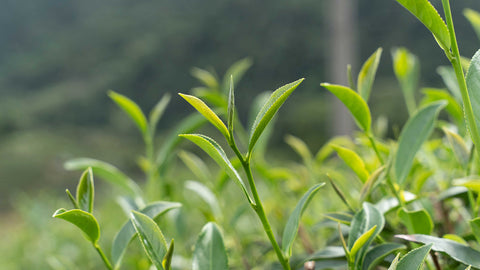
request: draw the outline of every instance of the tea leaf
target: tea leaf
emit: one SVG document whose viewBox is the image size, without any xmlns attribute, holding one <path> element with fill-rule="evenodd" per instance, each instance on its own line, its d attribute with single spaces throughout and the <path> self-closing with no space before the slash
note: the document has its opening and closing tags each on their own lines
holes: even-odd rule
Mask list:
<svg viewBox="0 0 480 270">
<path fill-rule="evenodd" d="M 472 230 L 472 232 L 476 239 L 479 244 L 480 242 L 480 217 L 477 217 L 477 218 L 470 220 L 469 223 Z"/>
<path fill-rule="evenodd" d="M 86 212 L 92 213 L 93 208 L 94 196 L 94 190 L 93 173 L 91 168 L 88 168 L 82 175 L 78 184 L 76 194 L 76 198 L 80 209 Z"/>
<path fill-rule="evenodd" d="M 401 254 L 399 253 L 398 253 L 392 262 L 389 268 L 387 269 L 390 270 L 396 270 L 397 268 L 397 267 L 399 260 Z"/>
<path fill-rule="evenodd" d="M 392 50 L 393 66 L 395 75 L 401 86 L 402 91 L 405 99 L 409 114 L 413 114 L 416 110 L 415 93 L 419 77 L 419 70 L 420 70 L 418 58 L 414 55 L 409 52 L 406 48 L 400 48 Z"/>
<path fill-rule="evenodd" d="M 192 172 L 197 178 L 203 182 L 207 182 L 211 181 L 212 177 L 210 171 L 208 167 L 203 160 L 196 155 L 192 153 L 185 151 L 181 150 L 178 155 L 183 162 Z"/>
<path fill-rule="evenodd" d="M 386 243 L 375 246 L 366 253 L 364 261 L 362 268 L 364 270 L 370 270 L 375 269 L 375 265 L 376 266 L 381 262 L 382 262 L 384 258 L 392 253 L 406 248 L 406 246 L 401 244 L 395 243 Z"/>
<path fill-rule="evenodd" d="M 307 261 L 314 260 L 319 260 L 336 258 L 340 258 L 345 257 L 345 253 L 343 248 L 342 247 L 334 246 L 328 246 L 323 249 L 323 250 L 316 252 L 312 255 L 308 257 Z"/>
<path fill-rule="evenodd" d="M 210 222 L 205 225 L 202 230 L 197 239 L 193 255 L 192 266 L 192 270 L 205 270 L 228 269 L 228 260 L 222 236 L 219 229 L 215 223 Z"/>
<path fill-rule="evenodd" d="M 437 73 L 441 76 L 444 83 L 455 98 L 457 101 L 461 101 L 462 99 L 460 90 L 454 69 L 452 67 L 448 66 L 441 66 L 437 68 Z"/>
<path fill-rule="evenodd" d="M 380 60 L 382 52 L 382 48 L 379 48 L 373 53 L 363 65 L 359 73 L 357 81 L 357 90 L 361 97 L 367 102 L 368 102 L 372 87 L 375 77 Z"/>
<path fill-rule="evenodd" d="M 221 146 L 212 139 L 206 136 L 198 134 L 182 134 L 178 136 L 188 139 L 204 150 L 211 158 L 215 160 L 218 165 L 223 168 L 230 177 L 240 186 L 250 203 L 253 203 L 244 183 L 237 171 L 233 166 L 226 155 Z"/>
<path fill-rule="evenodd" d="M 353 151 L 349 149 L 336 145 L 332 145 L 332 148 L 336 151 L 339 156 L 355 173 L 360 179 L 364 184 L 368 179 L 370 175 L 368 171 L 366 170 L 365 165 L 362 159 Z"/>
<path fill-rule="evenodd" d="M 350 211 L 354 212 L 353 208 L 348 201 L 346 197 L 342 191 L 336 184 L 332 179 L 328 173 L 327 175 L 328 179 L 335 192 L 341 200 L 348 208 Z"/>
<path fill-rule="evenodd" d="M 164 112 L 170 100 L 170 96 L 167 92 L 162 98 L 155 106 L 151 111 L 149 117 L 149 124 L 151 132 L 155 132 L 158 122 L 163 115 Z"/>
<path fill-rule="evenodd" d="M 173 257 L 174 245 L 174 239 L 172 239 L 168 248 L 167 253 L 165 256 L 164 263 L 163 263 L 165 270 L 171 270 L 171 266 Z"/>
<path fill-rule="evenodd" d="M 228 104 L 227 117 L 228 115 L 227 124 L 229 132 L 233 135 L 234 116 L 235 108 L 234 94 L 234 90 L 233 77 L 231 77 L 230 80 L 230 87 L 228 99 Z"/>
<path fill-rule="evenodd" d="M 370 132 L 371 122 L 371 115 L 367 103 L 363 100 L 361 96 L 351 89 L 350 88 L 338 85 L 334 85 L 326 83 L 320 84 L 333 94 L 345 105 L 352 115 L 358 127 L 362 130 L 366 132 Z"/>
<path fill-rule="evenodd" d="M 348 213 L 337 212 L 335 213 L 329 213 L 323 214 L 325 217 L 336 222 L 341 223 L 346 225 L 350 225 L 353 218 L 353 216 L 352 215 Z"/>
<path fill-rule="evenodd" d="M 469 129 L 480 128 L 480 69 L 480 50 L 478 50 L 472 58 L 466 77 L 466 81 L 468 93 L 471 103 L 475 120 L 474 126 L 469 127 Z"/>
<path fill-rule="evenodd" d="M 439 101 L 431 104 L 418 111 L 416 114 L 409 119 L 402 130 L 399 138 L 398 149 L 395 157 L 394 166 L 394 171 L 397 183 L 403 185 L 412 165 L 415 155 L 423 143 L 429 136 L 432 131 L 433 131 L 435 119 L 442 108 L 446 105 L 446 101 Z"/>
<path fill-rule="evenodd" d="M 463 11 L 464 16 L 466 17 L 471 24 L 475 31 L 479 39 L 480 37 L 480 13 L 471 9 L 468 8 Z"/>
<path fill-rule="evenodd" d="M 253 63 L 251 59 L 249 58 L 245 58 L 236 62 L 231 66 L 227 69 L 223 78 L 223 89 L 224 93 L 227 93 L 229 89 L 231 76 L 232 78 L 233 76 L 233 85 L 235 86 L 241 79 L 247 70 L 251 67 Z"/>
<path fill-rule="evenodd" d="M 219 203 L 215 195 L 208 187 L 203 184 L 199 182 L 193 181 L 187 181 L 185 184 L 185 188 L 195 193 L 202 198 L 202 200 L 206 202 L 210 208 L 210 209 L 212 213 L 215 218 L 219 219 L 222 217 L 222 213 L 220 208 Z"/>
<path fill-rule="evenodd" d="M 291 257 L 292 253 L 292 246 L 298 231 L 301 216 L 307 207 L 313 197 L 321 187 L 325 185 L 325 183 L 321 183 L 314 186 L 307 191 L 302 197 L 297 204 L 295 208 L 289 217 L 286 225 L 284 231 L 282 239 L 282 250 L 284 254 L 287 258 Z"/>
<path fill-rule="evenodd" d="M 292 135 L 286 135 L 285 140 L 290 147 L 300 156 L 305 164 L 310 164 L 312 160 L 312 155 L 305 142 L 298 138 Z"/>
<path fill-rule="evenodd" d="M 66 189 L 66 191 L 65 191 L 68 197 L 74 208 L 79 209 L 80 209 L 80 205 L 79 207 L 77 200 L 74 197 L 69 190 L 70 189 Z"/>
<path fill-rule="evenodd" d="M 446 110 L 456 122 L 459 128 L 463 128 L 464 125 L 463 110 L 460 104 L 456 101 L 454 97 L 445 90 L 441 89 L 429 88 L 423 88 L 422 91 L 425 95 L 425 97 L 422 103 L 430 103 L 441 100 L 446 100 L 448 103 L 445 108 Z"/>
<path fill-rule="evenodd" d="M 418 242 L 425 244 L 433 244 L 432 250 L 445 253 L 457 261 L 462 263 L 466 265 L 472 265 L 473 267 L 480 268 L 480 252 L 477 251 L 467 246 L 448 239 L 444 239 L 427 235 L 415 234 L 413 235 L 396 235 L 396 237 L 409 241 Z"/>
<path fill-rule="evenodd" d="M 396 269 L 397 270 L 416 270 L 421 269 L 421 267 L 428 254 L 432 248 L 433 244 L 429 244 L 415 249 L 406 254 L 398 263 Z"/>
<path fill-rule="evenodd" d="M 357 252 L 363 247 L 364 247 L 368 240 L 371 238 L 375 231 L 377 227 L 377 225 L 374 226 L 366 232 L 361 235 L 354 243 L 350 251 L 350 255 L 352 260 L 355 260 Z"/>
<path fill-rule="evenodd" d="M 89 213 L 79 209 L 68 210 L 61 208 L 56 211 L 53 215 L 54 218 L 58 218 L 63 219 L 73 224 L 81 230 L 82 230 L 89 241 L 94 245 L 96 245 L 99 239 L 100 235 L 100 229 L 97 221 L 93 215 Z"/>
<path fill-rule="evenodd" d="M 252 127 L 248 148 L 248 153 L 251 153 L 257 141 L 264 130 L 273 117 L 289 96 L 298 86 L 304 79 L 303 78 L 296 81 L 283 86 L 274 91 L 258 113 Z"/>
<path fill-rule="evenodd" d="M 385 170 L 385 166 L 382 166 L 376 170 L 370 175 L 368 179 L 363 186 L 360 193 L 360 201 L 363 202 L 367 197 L 372 189 L 378 181 L 380 179 L 384 177 L 380 177 L 384 171 Z"/>
<path fill-rule="evenodd" d="M 192 68 L 191 73 L 192 76 L 196 78 L 206 86 L 212 90 L 218 90 L 218 82 L 216 76 L 210 72 L 206 70 L 198 68 Z"/>
<path fill-rule="evenodd" d="M 183 98 L 189 103 L 199 112 L 211 123 L 222 133 L 227 140 L 231 137 L 230 136 L 227 128 L 220 118 L 201 100 L 198 98 L 194 96 L 179 93 L 179 95 Z"/>
<path fill-rule="evenodd" d="M 403 208 L 398 211 L 398 216 L 403 224 L 407 227 L 407 231 L 411 234 L 429 234 L 432 232 L 434 225 L 432 220 L 428 212 L 424 209 L 413 211 L 409 211 Z"/>
<path fill-rule="evenodd" d="M 164 270 L 162 262 L 167 252 L 167 244 L 165 239 L 160 229 L 157 225 L 151 218 L 146 215 L 136 211 L 132 211 L 131 216 L 131 220 L 135 229 L 138 234 L 141 243 L 147 255 L 152 263 L 156 266 L 158 270 Z"/>
<path fill-rule="evenodd" d="M 136 232 L 131 221 L 129 219 L 122 227 L 120 231 L 116 235 L 113 241 L 111 254 L 112 256 L 112 262 L 116 270 L 120 267 L 122 259 L 129 244 L 133 238 Z M 153 219 L 156 219 L 162 215 L 173 209 L 181 207 L 181 203 L 169 202 L 164 202 L 160 201 L 149 204 L 139 211 L 142 213 Z"/>
<path fill-rule="evenodd" d="M 121 188 L 125 191 L 132 195 L 137 196 L 141 194 L 141 190 L 135 182 L 119 170 L 114 166 L 105 162 L 99 160 L 87 158 L 78 158 L 67 161 L 64 165 L 66 170 L 85 170 L 90 167 L 91 167 L 94 174 L 115 185 Z"/>
<path fill-rule="evenodd" d="M 457 134 L 452 131 L 448 130 L 447 128 L 443 128 L 444 133 L 445 133 L 449 143 L 457 159 L 464 169 L 468 167 L 468 165 L 470 157 L 470 152 L 466 145 L 465 141 Z"/>
<path fill-rule="evenodd" d="M 109 96 L 123 111 L 129 115 L 132 120 L 133 120 L 144 137 L 147 136 L 147 132 L 148 128 L 147 121 L 145 116 L 137 104 L 130 99 L 123 95 L 117 93 L 113 91 L 109 91 Z"/>
<path fill-rule="evenodd" d="M 429 29 L 431 33 L 432 33 L 442 49 L 448 54 L 451 47 L 451 43 L 450 34 L 444 21 L 435 9 L 428 0 L 396 0 L 408 10 Z"/>
</svg>

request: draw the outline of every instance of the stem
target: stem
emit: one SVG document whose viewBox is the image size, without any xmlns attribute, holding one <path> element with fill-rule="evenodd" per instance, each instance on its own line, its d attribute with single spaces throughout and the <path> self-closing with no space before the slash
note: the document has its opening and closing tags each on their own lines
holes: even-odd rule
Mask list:
<svg viewBox="0 0 480 270">
<path fill-rule="evenodd" d="M 95 244 L 94 247 L 98 253 L 101 257 L 104 263 L 107 268 L 107 269 L 112 270 L 113 270 L 113 268 L 111 264 L 106 256 L 99 245 Z"/>
<path fill-rule="evenodd" d="M 478 131 L 474 116 L 471 102 L 468 93 L 465 77 L 460 61 L 460 55 L 457 41 L 454 28 L 451 11 L 449 0 L 442 0 L 447 26 L 450 33 L 451 43 L 453 56 L 450 60 L 455 72 L 460 89 L 464 107 L 464 111 L 466 120 L 469 127 L 470 133 L 472 140 L 476 146 L 480 146 L 480 135 Z M 477 152 L 480 156 L 480 147 L 476 147 Z"/>
<path fill-rule="evenodd" d="M 376 155 L 382 165 L 384 165 L 384 161 L 380 154 L 380 153 L 377 148 L 376 145 L 376 144 L 373 138 L 373 137 L 374 136 L 369 133 L 365 133 L 369 140 Z"/>
</svg>

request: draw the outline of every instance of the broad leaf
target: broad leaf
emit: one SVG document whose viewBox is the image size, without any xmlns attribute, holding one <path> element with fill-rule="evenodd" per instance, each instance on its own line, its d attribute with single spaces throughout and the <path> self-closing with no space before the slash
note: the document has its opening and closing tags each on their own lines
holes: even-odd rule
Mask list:
<svg viewBox="0 0 480 270">
<path fill-rule="evenodd" d="M 164 270 L 162 262 L 167 252 L 167 244 L 165 239 L 160 229 L 157 225 L 151 218 L 146 215 L 136 211 L 132 211 L 131 220 L 135 229 L 138 234 L 141 243 L 147 255 L 152 263 L 156 266 L 158 270 Z"/>
<path fill-rule="evenodd" d="M 294 241 L 297 234 L 300 221 L 302 215 L 305 210 L 313 197 L 317 192 L 325 183 L 321 183 L 314 186 L 307 191 L 302 197 L 297 204 L 295 208 L 289 217 L 283 233 L 282 242 L 282 250 L 284 254 L 287 258 L 291 257 L 292 253 L 292 246 Z"/>
<path fill-rule="evenodd" d="M 123 95 L 117 93 L 113 91 L 109 91 L 109 96 L 123 111 L 129 115 L 132 120 L 133 120 L 144 137 L 147 135 L 148 126 L 147 121 L 145 116 L 137 104 L 130 99 Z"/>
<path fill-rule="evenodd" d="M 276 90 L 271 94 L 269 98 L 258 113 L 252 127 L 251 133 L 248 146 L 248 153 L 251 153 L 257 141 L 264 130 L 273 117 L 289 96 L 298 86 L 304 79 L 300 79 L 296 81 L 283 86 Z"/>
<path fill-rule="evenodd" d="M 179 95 L 183 98 L 189 103 L 199 112 L 211 123 L 222 133 L 227 140 L 231 137 L 230 136 L 227 128 L 220 118 L 200 99 L 194 96 L 179 93 Z"/>
<path fill-rule="evenodd" d="M 94 186 L 93 173 L 91 168 L 88 168 L 82 175 L 78 184 L 76 194 L 76 198 L 78 205 L 80 209 L 86 212 L 92 213 L 93 208 L 94 196 Z"/>
<path fill-rule="evenodd" d="M 362 268 L 364 270 L 371 270 L 375 269 L 375 265 L 376 266 L 383 261 L 385 257 L 393 253 L 406 248 L 404 245 L 396 243 L 386 243 L 375 246 L 366 253 L 364 261 Z"/>
<path fill-rule="evenodd" d="M 93 215 L 89 213 L 79 209 L 68 210 L 61 208 L 56 211 L 53 215 L 53 217 L 63 219 L 73 224 L 81 230 L 82 230 L 89 241 L 94 245 L 96 245 L 99 239 L 100 235 L 100 229 L 97 221 Z"/>
<path fill-rule="evenodd" d="M 353 151 L 349 149 L 340 146 L 334 145 L 332 145 L 332 148 L 336 151 L 339 156 L 355 173 L 360 179 L 364 184 L 368 179 L 370 175 L 366 168 L 364 163 L 360 156 Z"/>
<path fill-rule="evenodd" d="M 421 109 L 413 116 L 409 119 L 403 128 L 399 138 L 398 149 L 396 153 L 394 164 L 394 171 L 397 183 L 403 185 L 407 176 L 409 173 L 415 156 L 417 152 L 430 135 L 433 130 L 435 120 L 439 112 L 447 103 L 443 101 L 439 101 L 431 104 Z"/>
<path fill-rule="evenodd" d="M 364 131 L 369 133 L 371 126 L 371 116 L 369 108 L 366 102 L 362 98 L 361 96 L 351 89 L 347 87 L 338 85 L 334 85 L 326 83 L 320 84 L 333 94 L 345 105 L 352 115 L 358 127 Z"/>
<path fill-rule="evenodd" d="M 228 269 L 228 260 L 222 236 L 219 229 L 216 224 L 210 222 L 205 225 L 202 230 L 197 239 L 193 255 L 192 266 L 192 270 L 213 270 Z"/>
<path fill-rule="evenodd" d="M 433 244 L 429 244 L 415 249 L 406 254 L 398 263 L 396 269 L 397 270 L 416 270 L 420 269 L 423 264 L 423 263 L 431 249 Z"/>
<path fill-rule="evenodd" d="M 434 225 L 432 220 L 428 212 L 424 209 L 413 211 L 409 211 L 403 208 L 398 211 L 398 216 L 403 224 L 407 227 L 408 233 L 413 234 L 429 234 L 432 232 Z"/>
<path fill-rule="evenodd" d="M 208 187 L 203 184 L 199 182 L 193 181 L 187 181 L 185 184 L 185 188 L 197 194 L 201 199 L 207 203 L 210 209 L 212 214 L 216 219 L 220 219 L 222 217 L 222 213 L 220 208 L 219 203 L 215 195 Z"/>
<path fill-rule="evenodd" d="M 434 36 L 442 49 L 448 54 L 451 47 L 451 41 L 449 32 L 447 27 L 445 23 L 436 10 L 431 4 L 428 0 L 396 0 L 408 10 L 422 22 L 430 31 Z"/>
<path fill-rule="evenodd" d="M 78 158 L 67 161 L 64 165 L 65 169 L 70 170 L 85 170 L 90 167 L 91 167 L 94 174 L 115 185 L 121 188 L 127 192 L 131 195 L 137 196 L 142 193 L 137 184 L 131 179 L 114 166 L 105 162 L 99 160 L 87 158 Z"/>
<path fill-rule="evenodd" d="M 445 253 L 454 259 L 466 265 L 472 265 L 473 267 L 480 268 L 480 252 L 477 251 L 467 246 L 448 239 L 444 239 L 432 236 L 426 235 L 415 234 L 413 235 L 396 235 L 396 237 L 409 241 L 418 242 L 426 244 L 433 244 L 432 250 Z"/>
<path fill-rule="evenodd" d="M 417 57 L 409 52 L 406 48 L 400 48 L 392 50 L 393 66 L 395 75 L 400 84 L 405 100 L 409 114 L 411 115 L 416 111 L 415 92 L 419 77 L 419 72 L 420 68 L 419 62 Z"/>
<path fill-rule="evenodd" d="M 468 8 L 463 11 L 464 16 L 468 19 L 474 29 L 476 33 L 478 38 L 480 39 L 480 13 L 471 9 Z"/>
<path fill-rule="evenodd" d="M 223 168 L 228 175 L 241 187 L 245 195 L 251 204 L 253 202 L 244 183 L 237 171 L 233 166 L 226 155 L 221 146 L 212 139 L 206 136 L 198 134 L 182 134 L 178 136 L 180 136 L 190 140 L 196 144 L 206 152 L 211 158 L 215 160 L 218 165 Z"/>
<path fill-rule="evenodd" d="M 155 132 L 158 122 L 162 116 L 170 100 L 170 96 L 167 92 L 162 98 L 155 106 L 151 111 L 149 117 L 149 124 L 151 132 Z"/>
<path fill-rule="evenodd" d="M 471 103 L 475 120 L 475 127 L 471 126 L 468 128 L 473 129 L 475 128 L 478 134 L 478 128 L 480 128 L 480 50 L 475 53 L 475 54 L 472 58 L 466 77 L 467 88 Z M 471 130 L 472 134 L 475 133 Z M 469 123 L 470 125 L 474 123 Z"/>
<path fill-rule="evenodd" d="M 116 235 L 113 241 L 111 254 L 112 256 L 112 264 L 114 265 L 115 269 L 119 268 L 123 257 L 128 246 L 131 241 L 136 233 L 135 229 L 132 223 L 129 219 L 122 227 L 120 231 Z M 153 219 L 155 219 L 173 209 L 181 207 L 181 203 L 169 202 L 156 202 L 149 204 L 139 211 L 142 213 Z"/>
<path fill-rule="evenodd" d="M 380 60 L 382 52 L 382 48 L 379 48 L 373 53 L 363 65 L 359 73 L 357 81 L 357 90 L 361 97 L 367 102 L 368 102 L 372 87 L 375 77 Z"/>
</svg>

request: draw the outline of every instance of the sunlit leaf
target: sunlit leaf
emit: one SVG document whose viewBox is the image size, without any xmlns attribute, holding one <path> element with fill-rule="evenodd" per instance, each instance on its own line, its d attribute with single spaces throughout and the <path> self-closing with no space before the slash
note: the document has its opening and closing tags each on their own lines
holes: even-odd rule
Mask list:
<svg viewBox="0 0 480 270">
<path fill-rule="evenodd" d="M 336 151 L 339 156 L 355 173 L 360 179 L 364 184 L 368 179 L 370 175 L 366 168 L 364 163 L 360 156 L 353 151 L 349 149 L 340 146 L 334 145 L 332 145 L 332 148 Z"/>
<path fill-rule="evenodd" d="M 354 243 L 350 251 L 350 255 L 353 261 L 356 257 L 356 255 L 359 250 L 366 245 L 367 241 L 370 240 L 370 239 L 374 233 L 377 227 L 377 224 L 370 229 L 361 235 Z"/>
<path fill-rule="evenodd" d="M 230 78 L 233 77 L 233 85 L 235 86 L 242 78 L 246 71 L 250 68 L 253 63 L 253 61 L 249 58 L 245 58 L 236 62 L 231 66 L 227 69 L 223 78 L 223 89 L 224 93 L 227 93 L 229 89 L 230 83 Z"/>
<path fill-rule="evenodd" d="M 382 52 L 382 48 L 379 48 L 371 55 L 363 65 L 359 73 L 357 83 L 357 90 L 361 97 L 367 102 L 368 102 L 375 77 L 380 60 Z"/>
<path fill-rule="evenodd" d="M 63 219 L 71 223 L 83 231 L 88 240 L 93 244 L 96 245 L 99 239 L 100 235 L 100 229 L 97 221 L 93 215 L 89 213 L 79 209 L 68 210 L 61 208 L 56 211 L 53 215 L 53 217 Z"/>
<path fill-rule="evenodd" d="M 208 71 L 203 69 L 197 68 L 192 68 L 191 72 L 192 76 L 196 78 L 206 86 L 210 88 L 212 90 L 218 90 L 218 81 L 215 75 Z"/>
</svg>

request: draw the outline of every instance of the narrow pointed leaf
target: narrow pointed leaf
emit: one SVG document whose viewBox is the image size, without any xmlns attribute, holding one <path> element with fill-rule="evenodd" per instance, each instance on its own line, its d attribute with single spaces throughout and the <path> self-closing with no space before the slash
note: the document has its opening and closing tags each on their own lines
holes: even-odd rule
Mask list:
<svg viewBox="0 0 480 270">
<path fill-rule="evenodd" d="M 228 269 L 228 260 L 227 255 L 224 244 L 223 238 L 221 234 L 219 229 L 216 224 L 210 222 L 205 225 L 202 230 L 197 239 L 193 255 L 192 266 L 192 270 L 213 270 Z"/>
<path fill-rule="evenodd" d="M 132 179 L 127 176 L 114 166 L 105 162 L 99 160 L 87 158 L 78 158 L 67 161 L 64 165 L 65 169 L 70 170 L 85 170 L 90 167 L 91 167 L 94 174 L 115 185 L 121 188 L 125 191 L 132 195 L 138 196 L 142 192 L 138 186 Z"/>
<path fill-rule="evenodd" d="M 377 225 L 374 226 L 359 237 L 354 243 L 350 251 L 350 255 L 352 259 L 353 260 L 354 260 L 358 251 L 363 247 L 364 247 L 368 240 L 370 240 L 370 239 L 374 233 L 377 227 Z"/>
<path fill-rule="evenodd" d="M 457 101 L 462 101 L 462 99 L 459 85 L 456 76 L 454 69 L 450 66 L 441 66 L 437 68 L 437 73 L 441 76 L 444 83 L 447 87 L 447 88 L 452 94 Z"/>
<path fill-rule="evenodd" d="M 209 207 L 212 214 L 215 218 L 220 219 L 222 216 L 222 214 L 219 203 L 216 196 L 215 195 L 208 187 L 203 184 L 199 182 L 193 181 L 187 181 L 185 184 L 185 188 L 195 193 L 205 202 L 206 202 Z"/>
<path fill-rule="evenodd" d="M 94 186 L 93 173 L 91 168 L 88 168 L 82 175 L 78 184 L 76 194 L 76 198 L 80 209 L 86 212 L 92 213 L 93 208 L 94 196 Z"/>
<path fill-rule="evenodd" d="M 344 204 L 347 206 L 350 211 L 354 212 L 353 208 L 348 201 L 345 195 L 342 191 L 332 179 L 328 173 L 327 176 L 329 180 L 329 181 L 335 192 Z"/>
<path fill-rule="evenodd" d="M 231 66 L 227 69 L 223 78 L 223 89 L 224 93 L 227 93 L 229 89 L 230 82 L 230 78 L 233 77 L 233 81 L 234 87 L 241 80 L 247 70 L 252 66 L 253 62 L 250 58 L 245 58 L 236 62 Z"/>
<path fill-rule="evenodd" d="M 403 208 L 398 211 L 398 216 L 403 224 L 407 227 L 407 231 L 411 234 L 429 234 L 432 232 L 434 225 L 432 220 L 428 212 L 424 209 L 414 211 L 410 211 L 404 208 Z"/>
<path fill-rule="evenodd" d="M 428 0 L 396 0 L 398 2 L 413 14 L 419 20 L 427 27 L 434 36 L 441 47 L 444 51 L 449 52 L 451 45 L 450 35 L 446 25 L 444 21 L 435 9 Z"/>
<path fill-rule="evenodd" d="M 157 125 L 163 114 L 170 100 L 170 96 L 167 92 L 167 94 L 164 94 L 164 95 L 161 99 L 155 106 L 150 113 L 149 117 L 149 121 L 150 129 L 152 132 L 156 130 Z"/>
<path fill-rule="evenodd" d="M 304 163 L 308 165 L 312 160 L 312 155 L 305 142 L 300 139 L 296 137 L 291 135 L 286 135 L 285 140 L 290 147 L 302 158 Z"/>
<path fill-rule="evenodd" d="M 169 247 L 165 256 L 164 262 L 163 263 L 165 270 L 169 270 L 173 269 L 171 267 L 173 257 L 174 247 L 174 239 L 172 239 L 170 243 Z"/>
<path fill-rule="evenodd" d="M 145 116 L 137 104 L 130 99 L 123 95 L 117 93 L 113 91 L 109 91 L 109 96 L 124 112 L 128 114 L 133 121 L 134 121 L 138 128 L 141 132 L 143 136 L 146 136 L 148 127 L 146 118 Z"/>
<path fill-rule="evenodd" d="M 167 244 L 165 239 L 160 229 L 157 225 L 151 218 L 146 215 L 136 211 L 132 211 L 131 220 L 135 229 L 138 234 L 141 243 L 147 255 L 152 263 L 156 266 L 158 270 L 164 270 L 162 262 L 167 252 Z"/>
<path fill-rule="evenodd" d="M 192 68 L 191 72 L 192 76 L 196 78 L 206 86 L 212 90 L 218 90 L 218 82 L 216 76 L 210 72 L 206 70 L 198 68 Z"/>
<path fill-rule="evenodd" d="M 301 217 L 303 213 L 307 207 L 313 197 L 318 191 L 326 183 L 321 183 L 314 186 L 307 191 L 302 197 L 297 204 L 295 208 L 289 218 L 285 227 L 282 239 L 282 250 L 287 258 L 291 257 L 292 253 L 292 246 L 298 231 L 299 226 Z"/>
<path fill-rule="evenodd" d="M 452 240 L 440 238 L 427 235 L 416 234 L 412 235 L 396 235 L 396 237 L 409 241 L 418 242 L 425 244 L 433 244 L 432 250 L 445 253 L 457 261 L 462 263 L 466 265 L 471 265 L 476 268 L 480 268 L 480 252 L 477 251 L 468 246 L 464 245 Z"/>
<path fill-rule="evenodd" d="M 396 270 L 397 268 L 398 263 L 400 258 L 401 253 L 398 253 L 392 262 L 388 269 L 389 270 Z"/>
<path fill-rule="evenodd" d="M 470 22 L 476 33 L 478 38 L 480 39 L 480 13 L 471 9 L 468 8 L 463 11 L 464 16 L 468 19 L 469 23 Z"/>
<path fill-rule="evenodd" d="M 223 122 L 212 109 L 209 108 L 203 101 L 198 98 L 194 96 L 179 93 L 179 95 L 183 98 L 189 103 L 199 112 L 211 123 L 224 135 L 224 137 L 228 139 L 230 135 L 227 128 Z"/>
<path fill-rule="evenodd" d="M 122 227 L 120 231 L 116 235 L 113 241 L 111 254 L 112 259 L 112 263 L 115 267 L 115 270 L 119 268 L 124 255 L 129 244 L 134 237 L 136 233 L 135 229 L 132 223 L 129 219 Z M 155 219 L 173 209 L 181 207 L 181 203 L 169 202 L 164 202 L 160 201 L 149 204 L 139 211 L 142 213 L 153 219 Z"/>
<path fill-rule="evenodd" d="M 192 153 L 185 151 L 181 150 L 178 155 L 183 162 L 192 172 L 197 178 L 203 182 L 210 182 L 212 178 L 213 179 L 209 169 L 208 167 L 202 159 L 196 155 Z"/>
<path fill-rule="evenodd" d="M 328 90 L 333 94 L 345 105 L 352 115 L 358 127 L 365 132 L 369 132 L 371 127 L 371 116 L 369 108 L 366 102 L 362 99 L 363 98 L 350 88 L 338 85 L 334 85 L 326 83 L 322 83 L 321 86 L 325 87 Z"/>
<path fill-rule="evenodd" d="M 250 203 L 253 203 L 244 183 L 237 171 L 233 166 L 226 155 L 221 146 L 212 139 L 206 136 L 198 134 L 182 134 L 178 136 L 180 136 L 190 140 L 205 151 L 211 158 L 215 160 L 218 165 L 223 168 L 228 175 L 239 185 Z"/>
<path fill-rule="evenodd" d="M 415 112 L 416 108 L 415 95 L 415 91 L 417 87 L 419 76 L 420 70 L 418 58 L 414 55 L 410 53 L 407 49 L 403 48 L 393 49 L 392 52 L 393 64 L 395 75 L 400 84 L 405 100 L 409 114 L 411 115 Z"/>
<path fill-rule="evenodd" d="M 383 179 L 382 175 L 383 171 L 384 173 L 385 167 L 384 165 L 376 170 L 370 175 L 368 179 L 363 186 L 360 193 L 360 201 L 362 202 L 367 198 L 370 193 L 372 189 L 380 179 Z"/>
<path fill-rule="evenodd" d="M 435 120 L 440 110 L 447 104 L 444 100 L 439 102 L 435 102 L 420 110 L 408 120 L 403 128 L 399 138 L 398 149 L 396 153 L 394 164 L 394 171 L 396 178 L 396 180 L 399 185 L 403 185 L 407 176 L 409 173 L 415 156 L 417 152 L 430 135 L 433 130 Z"/>
<path fill-rule="evenodd" d="M 479 244 L 480 242 L 480 217 L 477 217 L 477 218 L 470 220 L 469 223 L 472 230 L 472 232 L 476 239 Z"/>
<path fill-rule="evenodd" d="M 393 253 L 406 248 L 406 246 L 401 244 L 395 243 L 386 243 L 375 246 L 366 253 L 364 261 L 362 268 L 364 270 L 371 270 L 375 269 L 376 266 L 383 261 L 385 257 Z"/>
<path fill-rule="evenodd" d="M 100 229 L 97 221 L 93 215 L 89 213 L 79 209 L 68 210 L 61 208 L 56 211 L 53 215 L 53 217 L 63 219 L 73 224 L 81 230 L 82 230 L 86 237 L 92 244 L 96 245 L 99 239 L 100 235 Z"/>
<path fill-rule="evenodd" d="M 375 77 L 380 60 L 382 52 L 382 48 L 379 48 L 371 55 L 363 65 L 358 76 L 357 85 L 357 90 L 361 97 L 367 102 L 368 102 L 372 87 Z"/>
<path fill-rule="evenodd" d="M 467 88 L 471 103 L 475 120 L 475 127 L 468 127 L 471 129 L 477 128 L 476 129 L 480 128 L 480 50 L 478 50 L 472 58 L 466 77 Z"/>
<path fill-rule="evenodd" d="M 235 109 L 234 94 L 234 88 L 233 77 L 231 77 L 230 80 L 230 87 L 228 99 L 228 112 L 227 110 L 228 120 L 227 119 L 228 130 L 229 130 L 231 134 L 233 134 L 234 114 Z"/>
<path fill-rule="evenodd" d="M 325 216 L 325 217 L 336 222 L 341 223 L 346 225 L 350 225 L 353 218 L 353 215 L 349 214 L 350 213 L 337 212 L 335 213 L 327 213 L 322 215 Z"/>
<path fill-rule="evenodd" d="M 66 193 L 70 201 L 75 209 L 80 209 L 80 205 L 79 207 L 77 200 L 74 197 L 69 190 L 70 189 L 66 189 Z"/>
<path fill-rule="evenodd" d="M 360 179 L 364 184 L 367 181 L 369 177 L 369 173 L 366 169 L 365 165 L 363 161 L 358 154 L 351 150 L 337 145 L 332 145 L 332 148 L 336 151 L 339 156 L 355 173 Z"/>
<path fill-rule="evenodd" d="M 276 90 L 272 93 L 267 101 L 257 115 L 252 127 L 248 148 L 248 152 L 251 153 L 257 141 L 264 130 L 279 109 L 289 96 L 298 86 L 304 79 L 300 79 L 296 81 L 283 86 Z"/>
<path fill-rule="evenodd" d="M 406 254 L 405 256 L 401 258 L 397 265 L 396 269 L 399 270 L 416 270 L 421 269 L 422 266 L 428 254 L 432 248 L 433 244 L 429 244 L 415 249 Z"/>
<path fill-rule="evenodd" d="M 447 128 L 443 128 L 443 130 L 446 135 L 448 141 L 455 155 L 455 156 L 461 165 L 465 168 L 469 167 L 468 166 L 469 161 L 470 157 L 470 151 L 467 147 L 465 141 L 457 134 L 452 131 L 448 130 Z"/>
</svg>

